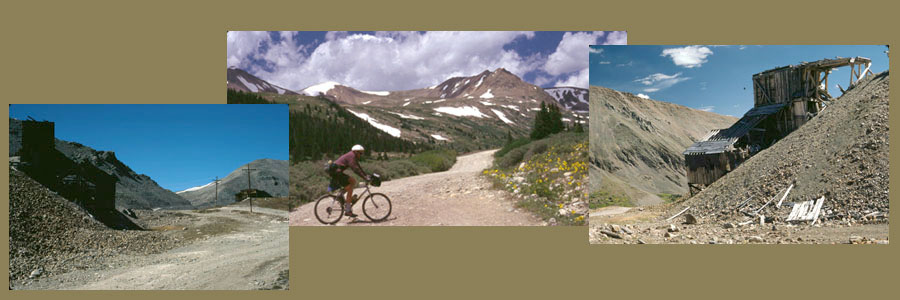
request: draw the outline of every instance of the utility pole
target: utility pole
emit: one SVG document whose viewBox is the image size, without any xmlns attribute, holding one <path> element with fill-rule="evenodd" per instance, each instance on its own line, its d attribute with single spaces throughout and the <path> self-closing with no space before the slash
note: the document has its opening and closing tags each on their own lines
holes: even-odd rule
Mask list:
<svg viewBox="0 0 900 300">
<path fill-rule="evenodd" d="M 214 179 L 215 185 L 215 200 L 214 205 L 218 205 L 217 189 L 218 185 L 218 184 L 221 180 L 220 181 L 216 175 L 216 178 Z"/>
<path fill-rule="evenodd" d="M 252 189 L 251 185 L 251 181 L 250 177 L 251 173 L 252 170 L 256 170 L 257 169 L 251 169 L 250 167 L 250 163 L 248 163 L 247 168 L 244 170 L 247 172 L 248 180 L 248 190 Z"/>
<path fill-rule="evenodd" d="M 250 209 L 251 214 L 252 212 L 252 198 L 251 194 L 250 194 L 252 190 L 251 183 L 251 171 L 257 169 L 251 169 L 250 167 L 250 163 L 248 163 L 246 168 L 245 171 L 247 172 L 248 180 L 248 187 L 247 192 L 249 203 Z"/>
</svg>

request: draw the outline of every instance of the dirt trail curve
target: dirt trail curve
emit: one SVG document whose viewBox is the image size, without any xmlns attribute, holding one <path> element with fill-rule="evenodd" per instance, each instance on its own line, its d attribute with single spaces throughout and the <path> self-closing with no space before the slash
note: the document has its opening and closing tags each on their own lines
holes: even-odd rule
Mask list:
<svg viewBox="0 0 900 300">
<path fill-rule="evenodd" d="M 129 257 L 116 259 L 114 267 L 103 270 L 83 270 L 63 274 L 50 282 L 38 282 L 30 288 L 105 290 L 110 289 L 152 289 L 185 290 L 201 289 L 210 290 L 240 290 L 270 288 L 276 283 L 279 273 L 288 269 L 289 244 L 288 239 L 287 212 L 262 208 L 254 208 L 254 213 L 249 213 L 246 207 L 223 207 L 215 210 L 185 212 L 205 219 L 230 220 L 227 232 L 209 237 L 162 253 L 143 257 Z"/>
<path fill-rule="evenodd" d="M 403 178 L 384 182 L 381 187 L 372 188 L 372 191 L 386 194 L 392 200 L 393 210 L 389 218 L 383 222 L 372 223 L 361 214 L 361 200 L 353 209 L 359 215 L 358 219 L 344 218 L 336 225 L 377 225 L 400 226 L 528 226 L 545 224 L 540 219 L 528 212 L 515 208 L 515 200 L 507 192 L 493 189 L 490 182 L 480 175 L 483 170 L 491 166 L 495 149 L 458 157 L 455 165 L 448 171 Z M 322 225 L 313 214 L 314 202 L 300 206 L 290 214 L 290 225 L 297 226 Z"/>
</svg>

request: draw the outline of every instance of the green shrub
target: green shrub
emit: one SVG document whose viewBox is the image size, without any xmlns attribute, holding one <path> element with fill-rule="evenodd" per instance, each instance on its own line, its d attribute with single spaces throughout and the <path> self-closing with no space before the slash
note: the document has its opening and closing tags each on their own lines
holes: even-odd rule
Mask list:
<svg viewBox="0 0 900 300">
<path fill-rule="evenodd" d="M 632 206 L 631 202 L 626 196 L 615 195 L 603 190 L 599 190 L 601 191 L 592 192 L 589 197 L 589 202 L 588 204 L 590 209 L 594 209 L 599 208 L 610 206 L 626 206 L 624 207 Z"/>
<path fill-rule="evenodd" d="M 446 171 L 451 168 L 456 161 L 456 152 L 452 150 L 430 150 L 415 155 L 409 159 L 415 164 L 427 167 L 432 172 Z"/>
<path fill-rule="evenodd" d="M 512 168 L 519 164 L 523 159 L 525 152 L 528 151 L 529 147 L 521 147 L 515 148 L 510 151 L 504 155 L 499 157 L 495 157 L 495 163 L 499 168 L 504 169 Z"/>
<path fill-rule="evenodd" d="M 682 195 L 678 194 L 661 193 L 657 195 L 667 203 L 671 203 L 678 202 L 682 200 Z"/>
<path fill-rule="evenodd" d="M 494 153 L 495 158 L 504 156 L 509 152 L 514 149 L 524 146 L 531 142 L 531 138 L 520 138 L 508 143 L 501 149 Z"/>
</svg>

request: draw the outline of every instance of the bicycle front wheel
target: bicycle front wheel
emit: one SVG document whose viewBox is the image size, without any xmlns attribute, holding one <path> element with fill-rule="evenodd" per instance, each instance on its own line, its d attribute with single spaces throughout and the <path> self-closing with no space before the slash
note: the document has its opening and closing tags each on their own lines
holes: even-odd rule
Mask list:
<svg viewBox="0 0 900 300">
<path fill-rule="evenodd" d="M 339 197 L 332 195 L 324 195 L 317 200 L 314 209 L 314 214 L 319 221 L 324 224 L 335 224 L 343 217 L 343 201 L 340 201 Z"/>
<path fill-rule="evenodd" d="M 366 217 L 375 222 L 383 221 L 390 215 L 392 208 L 391 202 L 387 196 L 383 194 L 379 193 L 373 193 L 364 200 L 363 205 L 363 212 L 366 216 Z"/>
</svg>

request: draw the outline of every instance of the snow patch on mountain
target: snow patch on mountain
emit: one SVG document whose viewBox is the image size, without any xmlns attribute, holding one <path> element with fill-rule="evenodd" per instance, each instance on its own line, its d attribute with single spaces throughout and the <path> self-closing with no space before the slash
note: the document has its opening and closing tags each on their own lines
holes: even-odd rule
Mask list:
<svg viewBox="0 0 900 300">
<path fill-rule="evenodd" d="M 489 90 L 480 96 L 480 98 L 488 99 L 493 98 L 494 98 L 494 96 L 491 92 L 491 89 L 489 89 Z"/>
<path fill-rule="evenodd" d="M 491 109 L 503 122 L 509 124 L 513 124 L 513 122 L 511 120 L 507 119 L 505 115 L 502 112 L 495 109 Z"/>
<path fill-rule="evenodd" d="M 501 105 L 501 106 L 512 110 L 519 111 L 520 111 L 520 110 L 519 106 L 513 105 Z"/>
<path fill-rule="evenodd" d="M 413 115 L 408 115 L 400 113 L 394 112 L 387 112 L 398 116 L 399 116 L 402 118 L 407 119 L 420 120 L 424 120 L 424 118 Z"/>
<path fill-rule="evenodd" d="M 321 93 L 326 93 L 341 83 L 333 82 L 326 82 L 308 87 L 300 92 L 309 96 L 317 96 Z"/>
<path fill-rule="evenodd" d="M 471 106 L 464 106 L 462 107 L 440 107 L 433 109 L 436 111 L 449 114 L 456 116 L 468 116 L 482 118 L 488 118 L 491 117 L 481 112 L 478 108 Z"/>
<path fill-rule="evenodd" d="M 445 138 L 440 135 L 436 134 L 432 134 L 431 137 L 437 140 L 443 141 L 447 141 L 448 139 Z"/>
<path fill-rule="evenodd" d="M 366 121 L 376 128 L 396 137 L 400 137 L 401 133 L 400 129 L 396 128 L 390 126 L 379 122 L 365 113 L 358 113 L 351 110 L 347 109 L 349 112 Z"/>
<path fill-rule="evenodd" d="M 388 91 L 359 91 L 361 92 L 374 95 L 381 96 L 387 96 L 391 93 Z"/>
<path fill-rule="evenodd" d="M 204 185 L 190 188 L 177 192 L 175 193 L 178 194 L 198 190 L 214 184 L 215 184 L 215 182 L 211 182 Z"/>
<path fill-rule="evenodd" d="M 246 87 L 251 91 L 254 92 L 254 93 L 259 91 L 259 87 L 256 85 L 249 82 L 241 76 L 237 76 L 238 78 L 244 85 Z"/>
</svg>

